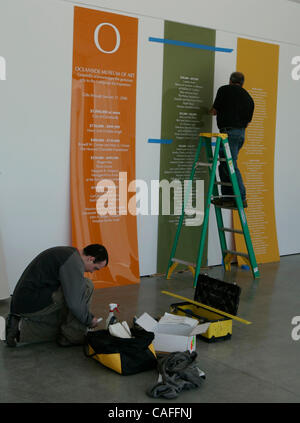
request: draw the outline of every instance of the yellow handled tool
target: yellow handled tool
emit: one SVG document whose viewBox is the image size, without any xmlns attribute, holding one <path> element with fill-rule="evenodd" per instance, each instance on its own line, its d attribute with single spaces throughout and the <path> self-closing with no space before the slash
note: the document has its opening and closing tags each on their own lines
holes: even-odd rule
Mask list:
<svg viewBox="0 0 300 423">
<path fill-rule="evenodd" d="M 173 297 L 178 298 L 201 307 L 216 313 L 230 318 L 245 324 L 251 324 L 252 322 L 242 319 L 238 317 L 222 311 L 206 305 L 201 303 L 184 297 L 167 291 L 160 291 L 164 294 L 169 295 Z"/>
</svg>

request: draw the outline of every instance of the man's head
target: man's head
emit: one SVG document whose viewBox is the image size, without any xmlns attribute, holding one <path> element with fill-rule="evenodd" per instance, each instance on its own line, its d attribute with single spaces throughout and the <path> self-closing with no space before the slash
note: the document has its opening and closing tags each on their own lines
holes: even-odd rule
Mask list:
<svg viewBox="0 0 300 423">
<path fill-rule="evenodd" d="M 243 86 L 244 82 L 244 77 L 243 73 L 239 72 L 233 72 L 230 76 L 230 77 L 229 83 L 232 85 L 238 85 Z"/>
<path fill-rule="evenodd" d="M 99 244 L 91 244 L 82 249 L 80 252 L 80 254 L 84 264 L 85 270 L 87 272 L 93 273 L 94 271 L 99 270 L 104 267 L 107 266 L 108 262 L 108 255 L 107 251 L 105 247 Z"/>
</svg>

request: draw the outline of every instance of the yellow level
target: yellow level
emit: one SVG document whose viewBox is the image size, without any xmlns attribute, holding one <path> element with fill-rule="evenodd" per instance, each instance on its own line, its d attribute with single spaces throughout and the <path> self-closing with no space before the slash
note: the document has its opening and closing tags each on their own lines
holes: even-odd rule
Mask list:
<svg viewBox="0 0 300 423">
<path fill-rule="evenodd" d="M 224 316 L 228 317 L 232 319 L 248 325 L 249 324 L 253 323 L 252 322 L 242 319 L 238 317 L 222 311 L 206 305 L 201 303 L 184 297 L 167 291 L 160 291 L 164 294 L 169 295 L 173 297 L 177 298 L 199 306 L 203 308 L 207 309 L 223 316 Z"/>
</svg>

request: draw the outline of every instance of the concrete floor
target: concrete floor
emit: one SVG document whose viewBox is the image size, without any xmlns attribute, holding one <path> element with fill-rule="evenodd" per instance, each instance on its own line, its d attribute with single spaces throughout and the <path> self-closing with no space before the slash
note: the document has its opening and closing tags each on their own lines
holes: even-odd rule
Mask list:
<svg viewBox="0 0 300 423">
<path fill-rule="evenodd" d="M 299 362 L 300 342 L 292 339 L 291 334 L 294 327 L 291 323 L 293 316 L 300 316 L 300 255 L 281 257 L 280 263 L 260 265 L 261 278 L 254 281 L 250 272 L 233 267 L 231 272 L 225 274 L 221 266 L 203 270 L 211 276 L 231 282 L 237 282 L 242 288 L 238 315 L 254 323 L 250 326 L 233 321 L 233 334 L 230 340 L 209 344 L 197 339 L 198 366 L 206 372 L 206 379 L 199 389 L 183 392 L 176 399 L 168 401 L 169 406 L 176 404 L 203 403 L 298 403 L 300 398 L 300 366 Z M 49 343 L 21 346 L 13 349 L 0 342 L 0 403 L 155 403 L 162 404 L 167 400 L 154 400 L 146 395 L 146 390 L 157 382 L 158 372 L 154 370 L 131 376 L 120 376 L 91 359 L 85 357 L 81 347 L 61 348 L 54 343 Z M 140 315 L 145 311 L 156 317 L 169 310 L 170 303 L 179 301 L 159 292 L 164 289 L 192 299 L 194 295 L 192 277 L 189 272 L 173 274 L 171 281 L 161 277 L 143 277 L 140 284 L 94 291 L 92 307 L 93 314 L 106 317 L 108 303 L 113 302 L 120 304 L 120 318 L 130 323 L 134 315 Z M 0 305 L 0 315 L 6 314 L 9 306 L 9 300 L 1 300 Z"/>
</svg>

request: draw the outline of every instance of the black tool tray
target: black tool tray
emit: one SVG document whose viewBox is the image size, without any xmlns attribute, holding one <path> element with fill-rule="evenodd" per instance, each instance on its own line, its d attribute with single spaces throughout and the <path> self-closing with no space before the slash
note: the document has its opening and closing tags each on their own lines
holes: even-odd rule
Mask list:
<svg viewBox="0 0 300 423">
<path fill-rule="evenodd" d="M 223 311 L 229 314 L 233 315 L 237 314 L 241 289 L 237 284 L 225 282 L 208 276 L 207 274 L 200 274 L 198 278 L 194 298 L 195 301 L 216 309 L 215 311 L 207 310 L 206 308 L 187 302 L 172 304 L 171 307 L 171 312 L 178 315 L 184 315 L 196 318 L 202 323 L 210 321 L 211 323 L 207 331 L 199 336 L 202 339 L 208 342 L 212 342 L 217 340 L 230 339 L 232 334 L 232 319 L 217 313 Z"/>
</svg>

